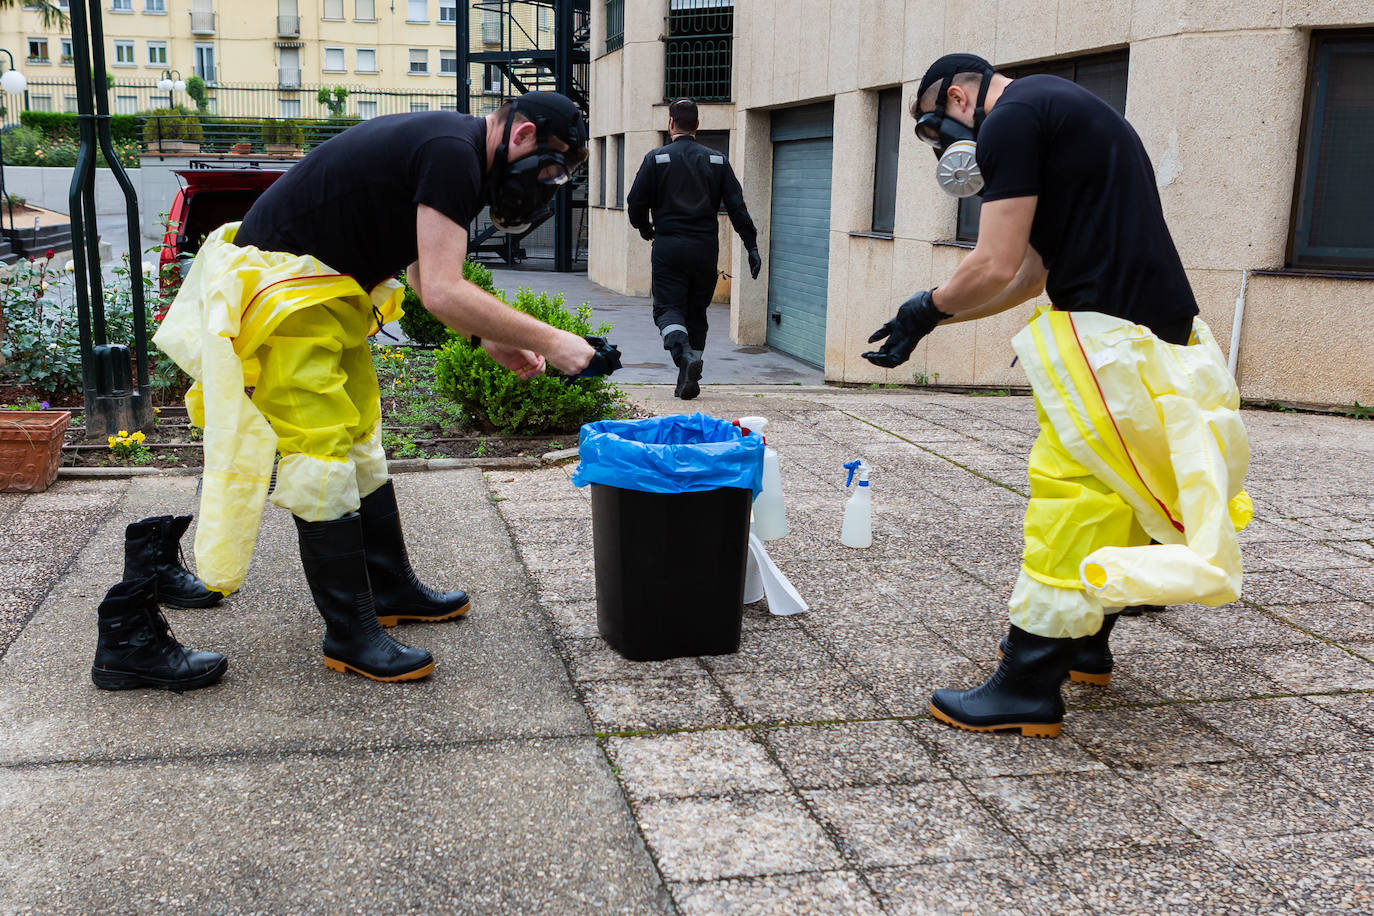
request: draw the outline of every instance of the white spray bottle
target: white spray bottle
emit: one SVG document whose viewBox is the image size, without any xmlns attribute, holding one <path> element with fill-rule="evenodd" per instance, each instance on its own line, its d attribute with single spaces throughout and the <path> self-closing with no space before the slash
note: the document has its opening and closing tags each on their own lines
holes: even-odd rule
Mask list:
<svg viewBox="0 0 1374 916">
<path fill-rule="evenodd" d="M 853 482 L 857 471 L 859 480 L 857 487 L 845 506 L 841 540 L 843 545 L 852 548 L 869 548 L 872 542 L 871 525 L 871 496 L 869 486 L 869 466 L 861 460 L 854 460 L 843 465 L 849 471 L 846 483 L 847 489 Z"/>
<path fill-rule="evenodd" d="M 768 423 L 767 418 L 756 416 L 742 417 L 737 424 L 761 436 L 765 443 L 762 484 L 762 490 L 753 503 L 753 532 L 763 541 L 775 540 L 784 537 L 789 532 L 782 492 L 780 470 L 777 452 L 768 446 L 764 431 Z"/>
</svg>

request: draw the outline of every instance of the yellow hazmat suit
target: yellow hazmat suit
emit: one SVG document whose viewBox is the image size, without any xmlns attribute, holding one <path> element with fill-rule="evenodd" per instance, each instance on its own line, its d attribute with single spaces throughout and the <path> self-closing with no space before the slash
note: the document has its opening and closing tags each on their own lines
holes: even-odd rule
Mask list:
<svg viewBox="0 0 1374 916">
<path fill-rule="evenodd" d="M 228 593 L 242 585 L 251 558 L 277 451 L 282 452 L 271 500 L 308 522 L 335 519 L 358 509 L 360 500 L 387 481 L 385 457 L 380 442 L 380 402 L 367 337 L 401 314 L 402 286 L 391 279 L 366 292 L 354 279 L 331 270 L 317 259 L 233 245 L 237 222 L 219 228 L 206 239 L 153 341 L 196 381 L 185 398 L 192 422 L 204 429 L 204 472 L 195 550 L 198 572 L 209 587 Z"/>
<path fill-rule="evenodd" d="M 1248 439 L 1240 417 L 1238 391 L 1207 325 L 1196 319 L 1188 346 L 1169 345 L 1138 324 L 1100 313 L 1042 310 L 1012 342 L 1032 384 L 1041 431 L 1029 457 L 1030 499 L 1026 515 L 1023 565 L 1010 601 L 1011 623 L 1036 635 L 1072 639 L 1097 632 L 1104 614 L 1128 605 L 1194 602 L 1215 606 L 1237 599 L 1241 588 L 1241 558 L 1236 533 L 1249 523 L 1253 507 L 1242 486 L 1249 459 Z"/>
</svg>

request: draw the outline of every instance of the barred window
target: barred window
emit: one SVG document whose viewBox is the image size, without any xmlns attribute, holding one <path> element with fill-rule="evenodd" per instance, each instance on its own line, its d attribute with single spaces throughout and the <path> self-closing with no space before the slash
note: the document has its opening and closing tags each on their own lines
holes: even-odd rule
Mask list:
<svg viewBox="0 0 1374 916">
<path fill-rule="evenodd" d="M 609 53 L 622 47 L 624 38 L 624 0 L 606 0 L 605 13 L 606 32 L 605 47 L 605 52 Z"/>
<path fill-rule="evenodd" d="M 1289 266 L 1342 271 L 1374 272 L 1374 182 L 1369 179 L 1369 164 L 1374 158 L 1374 30 L 1350 35 L 1314 35 L 1295 199 Z"/>
<path fill-rule="evenodd" d="M 730 101 L 732 97 L 731 77 L 734 0 L 670 0 L 667 37 L 665 42 L 666 58 L 666 76 L 665 99 L 691 98 L 697 101 Z"/>
</svg>

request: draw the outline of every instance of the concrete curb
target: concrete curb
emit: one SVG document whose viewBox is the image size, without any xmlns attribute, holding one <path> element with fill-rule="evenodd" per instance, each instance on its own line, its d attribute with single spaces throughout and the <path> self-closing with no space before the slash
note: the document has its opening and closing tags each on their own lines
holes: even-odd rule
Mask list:
<svg viewBox="0 0 1374 916">
<path fill-rule="evenodd" d="M 486 470 L 509 469 L 534 469 L 559 463 L 578 456 L 577 447 L 548 452 L 540 456 L 518 457 L 407 459 L 393 459 L 388 462 L 388 470 L 395 472 L 417 472 L 473 468 Z M 203 467 L 176 468 L 116 467 L 76 467 L 58 469 L 58 479 L 113 479 L 166 476 L 200 476 Z"/>
</svg>

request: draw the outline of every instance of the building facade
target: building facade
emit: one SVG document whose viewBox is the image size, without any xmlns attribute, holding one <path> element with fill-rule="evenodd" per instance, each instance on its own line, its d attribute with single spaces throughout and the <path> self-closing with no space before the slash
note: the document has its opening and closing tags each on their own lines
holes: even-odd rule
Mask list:
<svg viewBox="0 0 1374 916">
<path fill-rule="evenodd" d="M 729 131 L 729 152 L 760 230 L 765 273 L 733 284 L 731 332 L 738 344 L 769 344 L 824 367 L 827 379 L 842 382 L 1002 386 L 1026 384 L 1008 343 L 1029 316 L 1032 303 L 993 318 L 938 329 L 898 370 L 882 370 L 859 358 L 869 336 L 908 294 L 946 280 L 977 238 L 977 205 L 960 206 L 934 183 L 934 157 L 913 135 L 907 109 L 923 71 L 943 52 L 977 52 L 1013 76 L 1046 71 L 1079 81 L 1125 113 L 1153 160 L 1165 213 L 1205 318 L 1234 366 L 1243 397 L 1254 400 L 1345 406 L 1374 403 L 1374 337 L 1363 332 L 1374 312 L 1374 69 L 1374 0 L 1152 0 L 964 0 L 736 0 L 733 7 L 730 101 L 702 108 L 710 127 Z M 658 142 L 673 8 L 686 0 L 624 2 L 623 43 L 607 42 L 608 3 L 593 3 L 593 119 L 591 275 L 599 282 L 630 293 L 647 290 L 648 249 L 617 209 L 640 156 Z"/>
<path fill-rule="evenodd" d="M 529 3 L 473 3 L 463 0 L 104 0 L 103 19 L 107 68 L 115 80 L 111 103 L 115 113 L 132 113 L 172 103 L 193 104 L 183 93 L 167 94 L 154 86 L 164 70 L 174 70 L 184 79 L 198 75 L 209 85 L 208 110 L 221 115 L 263 117 L 326 117 L 330 111 L 315 98 L 319 88 L 341 86 L 351 90 L 341 113 L 364 118 L 391 112 L 457 107 L 457 18 L 461 8 L 469 17 L 470 51 L 553 47 L 553 8 Z M 0 12 L 0 46 L 9 49 L 30 83 L 27 106 L 38 110 L 75 111 L 74 79 L 70 35 L 43 30 L 36 12 L 17 7 Z M 470 67 L 470 107 L 474 114 L 493 109 L 513 90 L 495 67 Z M 20 106 L 11 104 L 11 123 Z"/>
</svg>

